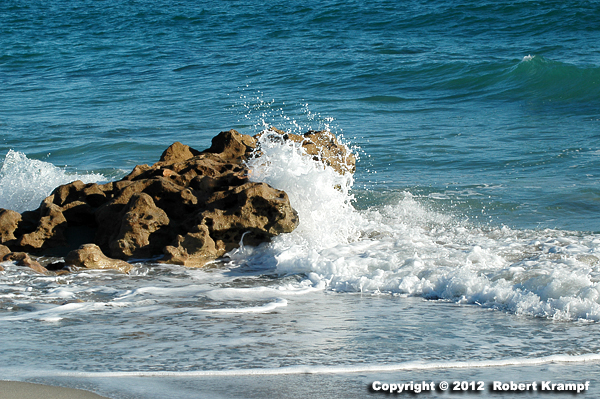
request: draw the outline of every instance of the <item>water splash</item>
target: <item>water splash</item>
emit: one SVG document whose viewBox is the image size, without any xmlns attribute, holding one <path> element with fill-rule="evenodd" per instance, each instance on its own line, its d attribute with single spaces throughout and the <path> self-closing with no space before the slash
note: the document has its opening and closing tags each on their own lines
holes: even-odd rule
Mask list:
<svg viewBox="0 0 600 399">
<path fill-rule="evenodd" d="M 333 291 L 412 296 L 476 305 L 517 314 L 563 320 L 600 320 L 600 240 L 597 236 L 558 230 L 515 230 L 504 226 L 480 225 L 458 216 L 431 210 L 408 192 L 399 193 L 391 202 L 360 211 L 353 207 L 352 176 L 343 176 L 304 155 L 300 145 L 270 138 L 275 133 L 267 131 L 261 138 L 261 157 L 249 161 L 253 180 L 265 182 L 288 193 L 293 207 L 299 212 L 300 224 L 295 232 L 276 237 L 270 245 L 258 250 L 251 249 L 235 254 L 234 261 L 270 265 L 281 275 L 301 275 L 315 287 Z"/>
<path fill-rule="evenodd" d="M 36 209 L 44 198 L 50 194 L 57 186 L 77 180 L 81 180 L 87 183 L 97 182 L 106 180 L 105 176 L 98 174 L 73 174 L 46 162 L 29 158 L 24 154 L 20 152 L 9 150 L 0 169 L 0 208 L 12 209 L 18 212 Z"/>
</svg>

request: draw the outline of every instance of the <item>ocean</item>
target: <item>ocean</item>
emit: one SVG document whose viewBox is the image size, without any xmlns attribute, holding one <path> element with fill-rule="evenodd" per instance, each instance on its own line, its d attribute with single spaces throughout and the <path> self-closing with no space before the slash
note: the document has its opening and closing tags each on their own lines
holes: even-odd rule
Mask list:
<svg viewBox="0 0 600 399">
<path fill-rule="evenodd" d="M 509 383 L 590 384 L 575 396 L 594 398 L 600 396 L 600 86 L 600 3 L 596 1 L 361 1 L 248 1 L 132 0 L 80 1 L 3 0 L 0 4 L 0 209 L 33 210 L 58 185 L 72 181 L 106 182 L 120 179 L 138 164 L 153 164 L 175 140 L 202 151 L 216 134 L 230 128 L 251 136 L 273 126 L 292 133 L 329 129 L 358 156 L 355 176 L 341 176 L 301 155 L 296 147 L 265 144 L 263 156 L 251 162 L 252 178 L 286 191 L 301 220 L 298 229 L 257 247 L 242 247 L 199 270 L 140 260 L 128 275 L 110 271 L 82 271 L 65 275 L 42 275 L 5 261 L 0 277 L 0 378 L 88 389 L 111 398 L 380 398 L 390 386 L 414 383 L 405 389 L 424 398 L 461 396 L 466 388 L 479 396 L 506 398 L 523 395 Z M 434 383 L 437 390 L 414 391 L 422 382 Z"/>
</svg>

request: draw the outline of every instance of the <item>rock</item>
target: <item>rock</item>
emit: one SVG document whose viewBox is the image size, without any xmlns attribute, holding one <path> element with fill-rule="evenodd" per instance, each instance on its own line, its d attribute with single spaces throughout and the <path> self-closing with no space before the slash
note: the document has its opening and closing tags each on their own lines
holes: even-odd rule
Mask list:
<svg viewBox="0 0 600 399">
<path fill-rule="evenodd" d="M 166 255 L 163 260 L 166 263 L 183 265 L 189 267 L 202 267 L 208 262 L 217 258 L 223 255 L 223 250 L 218 251 L 214 241 L 211 237 L 207 225 L 198 225 L 194 232 L 189 232 L 184 236 L 178 235 L 173 245 L 166 246 L 164 251 Z"/>
<path fill-rule="evenodd" d="M 198 155 L 201 155 L 199 151 L 195 150 L 190 147 L 179 142 L 175 142 L 169 147 L 164 151 L 160 158 L 159 162 L 172 163 L 184 161 Z"/>
<path fill-rule="evenodd" d="M 12 252 L 7 246 L 3 245 L 0 244 L 0 259 L 1 259 L 6 255 Z"/>
<path fill-rule="evenodd" d="M 16 240 L 15 232 L 18 228 L 18 224 L 22 221 L 22 215 L 14 211 L 0 208 L 0 244 L 7 243 Z"/>
<path fill-rule="evenodd" d="M 221 158 L 233 161 L 234 160 L 238 160 L 240 161 L 244 159 L 256 148 L 257 142 L 256 138 L 250 136 L 239 134 L 236 130 L 231 130 L 220 133 L 212 139 L 211 147 L 204 152 L 218 154 Z"/>
<path fill-rule="evenodd" d="M 44 274 L 48 274 L 48 270 L 42 266 L 36 261 L 32 260 L 28 254 L 24 252 L 11 252 L 7 254 L 1 259 L 4 261 L 13 261 L 16 265 L 21 266 L 25 266 L 30 268 L 37 272 Z"/>
<path fill-rule="evenodd" d="M 122 180 L 103 184 L 88 184 L 78 181 L 57 187 L 38 209 L 20 214 L 7 210 L 0 210 L 0 243 L 8 243 L 11 249 L 67 258 L 72 264 L 82 267 L 112 267 L 122 270 L 129 270 L 126 262 L 120 260 L 163 257 L 164 262 L 196 267 L 222 256 L 239 245 L 242 240 L 245 245 L 256 245 L 268 241 L 276 235 L 293 231 L 299 223 L 297 212 L 292 208 L 287 194 L 264 183 L 249 182 L 249 170 L 245 163 L 250 157 L 260 156 L 259 135 L 252 137 L 230 130 L 218 134 L 212 140 L 211 147 L 201 152 L 179 142 L 168 147 L 154 165 L 138 165 Z M 283 142 L 290 140 L 301 143 L 308 155 L 329 165 L 342 174 L 354 171 L 354 157 L 331 133 L 310 131 L 303 135 L 286 134 L 269 134 L 269 139 Z"/>
<path fill-rule="evenodd" d="M 224 195 L 216 194 L 212 199 L 213 209 L 202 212 L 198 215 L 197 223 L 207 226 L 218 247 L 223 247 L 225 252 L 238 247 L 243 234 L 246 245 L 257 245 L 279 234 L 293 231 L 299 222 L 297 212 L 288 206 L 289 198 L 285 192 L 275 189 L 264 183 L 253 183 L 249 182 L 234 188 Z"/>
<path fill-rule="evenodd" d="M 42 248 L 44 246 L 49 246 L 66 245 L 66 240 L 64 233 L 67 226 L 67 221 L 62 212 L 61 208 L 52 202 L 55 198 L 52 195 L 43 201 L 40 210 L 41 217 L 35 230 L 31 233 L 23 234 L 17 242 L 18 246 L 26 250 L 33 250 Z"/>
<path fill-rule="evenodd" d="M 131 198 L 128 204 L 121 212 L 118 219 L 121 221 L 120 227 L 110 241 L 111 256 L 122 258 L 136 257 L 140 258 L 151 257 L 153 254 L 160 253 L 165 245 L 166 237 L 166 233 L 161 235 L 161 229 L 169 224 L 169 219 L 164 211 L 156 206 L 151 196 L 143 192 L 134 194 Z"/>
<path fill-rule="evenodd" d="M 101 249 L 96 244 L 84 244 L 79 249 L 71 251 L 65 258 L 65 264 L 82 268 L 93 269 L 112 269 L 127 273 L 133 266 L 125 261 L 116 259 L 112 259 L 104 255 Z"/>
<path fill-rule="evenodd" d="M 12 252 L 9 248 L 5 246 L 0 244 L 0 260 L 3 260 L 3 257 L 8 254 Z M 4 271 L 4 269 L 1 265 L 0 267 L 0 271 Z"/>
<path fill-rule="evenodd" d="M 309 131 L 302 135 L 287 133 L 273 127 L 268 131 L 259 133 L 256 138 L 266 133 L 273 132 L 277 133 L 276 140 L 290 140 L 301 144 L 307 155 L 312 156 L 314 160 L 323 162 L 325 164 L 331 166 L 338 174 L 354 173 L 356 168 L 355 166 L 356 160 L 355 156 L 348 150 L 346 146 L 339 143 L 336 136 L 332 133 L 326 130 L 320 131 Z"/>
</svg>

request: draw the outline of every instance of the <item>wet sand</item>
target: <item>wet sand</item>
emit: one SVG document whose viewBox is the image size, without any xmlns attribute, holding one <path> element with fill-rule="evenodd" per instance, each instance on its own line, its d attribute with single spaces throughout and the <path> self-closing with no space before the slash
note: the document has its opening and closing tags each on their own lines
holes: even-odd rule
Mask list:
<svg viewBox="0 0 600 399">
<path fill-rule="evenodd" d="M 58 399 L 107 399 L 104 397 L 87 391 L 69 388 L 57 387 L 39 384 L 9 381 L 0 381 L 0 399 Z"/>
</svg>

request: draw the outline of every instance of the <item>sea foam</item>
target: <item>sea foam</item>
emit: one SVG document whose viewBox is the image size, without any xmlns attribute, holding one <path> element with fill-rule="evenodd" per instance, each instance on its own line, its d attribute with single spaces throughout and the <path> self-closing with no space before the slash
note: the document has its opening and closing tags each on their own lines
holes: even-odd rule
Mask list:
<svg viewBox="0 0 600 399">
<path fill-rule="evenodd" d="M 534 358 L 514 358 L 498 360 L 470 361 L 444 361 L 432 362 L 414 361 L 391 364 L 370 364 L 355 366 L 313 366 L 309 365 L 289 366 L 274 368 L 250 368 L 227 370 L 212 370 L 182 371 L 140 371 L 118 372 L 84 372 L 62 371 L 38 371 L 37 376 L 57 376 L 81 378 L 114 378 L 137 377 L 186 377 L 225 376 L 245 376 L 313 374 L 339 374 L 430 370 L 457 369 L 492 368 L 515 366 L 531 366 L 561 363 L 577 363 L 596 362 L 600 361 L 600 354 L 587 354 L 585 355 L 556 355 Z"/>
<path fill-rule="evenodd" d="M 248 251 L 236 254 L 233 259 L 241 262 L 240 256 L 247 256 L 246 261 L 274 265 L 279 275 L 302 275 L 316 287 L 332 291 L 413 296 L 477 305 L 523 315 L 551 318 L 558 320 L 600 320 L 599 253 L 600 236 L 557 230 L 517 230 L 502 226 L 476 225 L 461 217 L 429 209 L 409 192 L 400 192 L 389 202 L 360 212 L 353 207 L 352 176 L 341 176 L 331 169 L 304 155 L 301 147 L 294 143 L 282 144 L 278 141 L 264 138 L 261 143 L 262 156 L 249 163 L 254 181 L 263 181 L 287 192 L 293 207 L 299 212 L 300 224 L 295 232 L 277 237 L 261 251 Z"/>
<path fill-rule="evenodd" d="M 461 216 L 434 209 L 407 191 L 399 191 L 375 206 L 364 210 L 357 210 L 352 190 L 354 182 L 352 175 L 342 175 L 305 155 L 300 144 L 273 139 L 274 132 L 266 132 L 261 138 L 261 156 L 248 161 L 252 181 L 262 181 L 287 192 L 293 207 L 299 212 L 300 224 L 294 232 L 275 237 L 272 242 L 255 248 L 242 247 L 231 252 L 228 267 L 239 267 L 247 278 L 275 272 L 281 279 L 279 289 L 239 288 L 215 289 L 211 286 L 189 286 L 186 291 L 195 296 L 229 302 L 210 312 L 268 312 L 286 304 L 290 296 L 304 295 L 319 290 L 377 295 L 412 296 L 480 306 L 516 314 L 562 320 L 600 321 L 600 237 L 596 234 L 547 229 L 543 230 L 518 230 L 504 226 L 478 225 Z M 26 158 L 24 154 L 9 151 L 0 174 L 2 207 L 21 210 L 34 208 L 56 185 L 77 179 L 92 181 L 103 179 L 101 175 L 71 175 L 47 163 Z M 181 287 L 182 281 L 174 281 L 175 287 L 157 285 L 149 294 L 147 289 L 128 290 L 111 295 L 110 303 L 143 305 L 150 293 L 154 299 Z M 187 276 L 204 284 L 216 284 L 230 280 L 225 274 L 188 271 Z M 24 295 L 19 302 L 27 304 L 29 295 L 33 301 L 65 298 L 66 292 Z M 38 318 L 61 317 L 72 309 L 59 308 L 55 314 L 42 308 Z M 70 289 L 78 296 L 94 298 L 99 291 L 89 291 L 76 285 Z"/>
<path fill-rule="evenodd" d="M 12 150 L 8 151 L 0 169 L 0 208 L 10 209 L 20 212 L 37 208 L 43 199 L 51 193 L 53 189 L 62 184 L 69 183 L 76 180 L 81 180 L 87 183 L 105 181 L 105 177 L 99 174 L 72 174 L 47 162 L 28 158 L 25 154 Z"/>
</svg>

